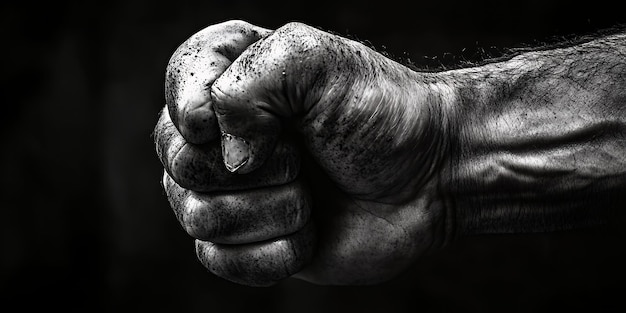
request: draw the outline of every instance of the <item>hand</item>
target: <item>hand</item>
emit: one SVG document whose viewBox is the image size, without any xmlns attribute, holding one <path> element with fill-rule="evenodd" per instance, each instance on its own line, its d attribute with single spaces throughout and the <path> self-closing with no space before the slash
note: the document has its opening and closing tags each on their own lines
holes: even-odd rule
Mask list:
<svg viewBox="0 0 626 313">
<path fill-rule="evenodd" d="M 238 20 L 207 27 L 182 44 L 171 58 L 166 75 L 166 94 L 167 110 L 163 110 L 155 130 L 157 151 L 165 168 L 163 184 L 170 203 L 184 229 L 196 239 L 196 252 L 201 262 L 214 274 L 239 283 L 251 285 L 269 285 L 292 275 L 312 282 L 324 284 L 370 284 L 390 279 L 410 266 L 417 258 L 442 244 L 448 234 L 445 208 L 437 192 L 440 168 L 445 151 L 445 121 L 439 108 L 445 99 L 430 74 L 415 72 L 356 42 L 297 23 L 290 23 L 272 32 Z"/>
</svg>

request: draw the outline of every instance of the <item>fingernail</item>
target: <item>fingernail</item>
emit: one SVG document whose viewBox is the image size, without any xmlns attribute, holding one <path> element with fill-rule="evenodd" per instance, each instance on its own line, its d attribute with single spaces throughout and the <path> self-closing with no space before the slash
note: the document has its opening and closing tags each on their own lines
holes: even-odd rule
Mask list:
<svg viewBox="0 0 626 313">
<path fill-rule="evenodd" d="M 235 172 L 244 165 L 246 164 L 249 158 L 249 146 L 247 142 L 243 139 L 239 137 L 225 133 L 222 133 L 222 153 L 225 165 L 228 171 Z"/>
</svg>

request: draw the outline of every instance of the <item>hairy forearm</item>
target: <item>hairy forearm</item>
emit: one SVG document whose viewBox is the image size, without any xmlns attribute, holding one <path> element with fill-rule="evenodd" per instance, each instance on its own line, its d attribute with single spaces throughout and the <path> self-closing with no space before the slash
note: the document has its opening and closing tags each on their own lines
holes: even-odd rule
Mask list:
<svg viewBox="0 0 626 313">
<path fill-rule="evenodd" d="M 626 186 L 626 35 L 622 34 L 599 39 L 572 47 L 526 53 L 506 61 L 483 66 L 440 73 L 442 80 L 448 82 L 453 89 L 452 100 L 444 110 L 449 126 L 450 150 L 444 166 L 442 189 L 455 215 L 457 234 L 552 231 L 605 223 L 611 214 L 622 208 Z"/>
</svg>

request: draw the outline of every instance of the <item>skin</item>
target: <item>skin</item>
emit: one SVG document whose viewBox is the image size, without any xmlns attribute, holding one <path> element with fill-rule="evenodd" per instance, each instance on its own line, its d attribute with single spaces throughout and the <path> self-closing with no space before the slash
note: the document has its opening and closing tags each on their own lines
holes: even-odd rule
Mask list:
<svg viewBox="0 0 626 313">
<path fill-rule="evenodd" d="M 172 56 L 166 74 L 166 104 L 155 129 L 156 150 L 164 166 L 163 187 L 181 225 L 195 239 L 198 258 L 213 274 L 235 282 L 253 286 L 267 286 L 292 276 L 315 283 L 347 285 L 378 283 L 395 277 L 422 256 L 444 247 L 448 242 L 473 234 L 550 231 L 602 224 L 618 205 L 626 180 L 626 87 L 626 36 L 615 35 L 566 48 L 530 52 L 499 62 L 471 68 L 436 73 L 416 72 L 358 43 L 299 23 L 289 23 L 273 32 L 238 20 L 207 27 L 183 43 Z"/>
</svg>

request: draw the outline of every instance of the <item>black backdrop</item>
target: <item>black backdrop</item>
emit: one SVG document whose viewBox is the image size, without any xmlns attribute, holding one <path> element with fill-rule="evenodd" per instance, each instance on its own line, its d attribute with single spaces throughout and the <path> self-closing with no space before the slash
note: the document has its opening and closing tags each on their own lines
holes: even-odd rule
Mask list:
<svg viewBox="0 0 626 313">
<path fill-rule="evenodd" d="M 150 135 L 163 101 L 164 70 L 170 54 L 186 38 L 207 25 L 236 18 L 274 29 L 289 21 L 298 21 L 370 42 L 375 47 L 401 59 L 409 57 L 418 64 L 447 66 L 462 57 L 469 60 L 496 53 L 502 48 L 534 44 L 573 34 L 585 34 L 625 21 L 623 11 L 608 1 L 579 2 L 565 1 L 337 1 L 297 1 L 208 0 L 196 3 L 179 0 L 166 3 L 149 1 L 112 1 L 99 5 L 76 2 L 1 4 L 2 64 L 2 164 L 0 269 L 1 305 L 22 311 L 33 308 L 97 311 L 161 311 L 192 312 L 265 310 L 269 312 L 447 312 L 528 312 L 588 308 L 598 311 L 622 308 L 625 277 L 624 231 L 615 228 L 542 235 L 479 237 L 461 241 L 439 254 L 422 259 L 400 279 L 373 287 L 321 287 L 290 279 L 270 288 L 245 288 L 212 276 L 194 259 L 193 242 L 177 224 L 160 188 L 161 167 L 155 155 Z"/>
</svg>

